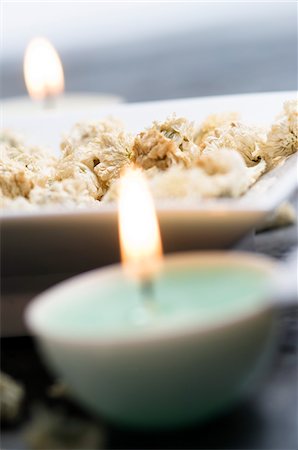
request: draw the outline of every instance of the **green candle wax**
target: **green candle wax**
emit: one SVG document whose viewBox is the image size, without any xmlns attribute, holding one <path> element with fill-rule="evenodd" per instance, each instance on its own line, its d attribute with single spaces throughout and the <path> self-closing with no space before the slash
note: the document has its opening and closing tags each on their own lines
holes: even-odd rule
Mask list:
<svg viewBox="0 0 298 450">
<path fill-rule="evenodd" d="M 267 277 L 265 273 L 257 269 L 244 267 L 215 265 L 208 267 L 199 267 L 167 268 L 156 277 L 153 282 L 153 298 L 143 298 L 140 286 L 126 278 L 120 270 L 109 282 L 94 278 L 87 283 L 81 282 L 67 290 L 58 290 L 55 303 L 47 306 L 47 314 L 42 315 L 45 329 L 50 330 L 61 336 L 74 335 L 87 338 L 98 336 L 102 337 L 134 335 L 140 332 L 154 332 L 198 323 L 202 327 L 250 313 L 263 306 L 264 298 L 266 294 Z"/>
<path fill-rule="evenodd" d="M 59 376 L 66 382 L 74 396 L 92 411 L 123 425 L 148 427 L 175 426 L 188 424 L 205 419 L 227 407 L 252 389 L 263 374 L 271 358 L 275 334 L 275 314 L 270 302 L 268 283 L 277 271 L 272 261 L 260 256 L 237 253 L 216 253 L 200 252 L 165 256 L 162 270 L 154 280 L 152 298 L 150 298 L 151 289 L 146 290 L 126 277 L 119 265 L 96 270 L 69 280 L 43 293 L 32 303 L 27 312 L 27 324 L 39 338 L 39 343 L 48 363 Z"/>
</svg>

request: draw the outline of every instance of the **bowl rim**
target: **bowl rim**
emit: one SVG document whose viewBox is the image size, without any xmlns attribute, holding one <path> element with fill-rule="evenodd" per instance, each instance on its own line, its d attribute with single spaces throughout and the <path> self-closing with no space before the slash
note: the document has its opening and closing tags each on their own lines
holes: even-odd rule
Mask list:
<svg viewBox="0 0 298 450">
<path fill-rule="evenodd" d="M 25 323 L 30 332 L 39 339 L 55 342 L 64 345 L 69 345 L 95 347 L 138 345 L 155 341 L 160 342 L 197 334 L 202 335 L 252 319 L 254 316 L 258 316 L 266 311 L 273 310 L 273 303 L 268 296 L 258 305 L 249 311 L 239 311 L 231 317 L 225 317 L 221 320 L 209 321 L 202 323 L 195 321 L 191 323 L 175 324 L 168 327 L 150 330 L 141 328 L 138 332 L 87 336 L 79 336 L 69 333 L 64 335 L 54 330 L 43 328 L 39 321 L 39 315 L 44 307 L 50 302 L 55 302 L 55 293 L 76 289 L 76 285 L 87 282 L 100 274 L 101 279 L 114 279 L 124 274 L 120 264 L 114 264 L 100 269 L 95 269 L 70 278 L 48 289 L 34 298 L 27 307 L 24 315 Z M 165 262 L 167 267 L 187 266 L 191 263 L 199 266 L 204 265 L 235 265 L 259 270 L 265 274 L 273 276 L 279 263 L 273 259 L 263 255 L 236 251 L 196 251 L 194 252 L 173 253 L 165 256 Z"/>
</svg>

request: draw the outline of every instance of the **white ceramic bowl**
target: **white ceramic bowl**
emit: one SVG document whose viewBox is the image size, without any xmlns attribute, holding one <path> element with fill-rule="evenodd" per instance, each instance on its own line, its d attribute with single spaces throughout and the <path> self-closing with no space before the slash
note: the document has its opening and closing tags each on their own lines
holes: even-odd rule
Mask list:
<svg viewBox="0 0 298 450">
<path fill-rule="evenodd" d="M 8 277 L 64 273 L 70 275 L 119 261 L 117 234 L 117 209 L 115 205 L 102 205 L 98 210 L 86 209 L 67 210 L 59 208 L 34 211 L 7 211 L 0 214 L 0 221 L 2 241 L 1 248 L 4 262 L 3 273 Z M 263 175 L 252 188 L 240 198 L 189 201 L 177 200 L 157 204 L 157 211 L 161 228 L 164 250 L 168 252 L 195 250 L 225 249 L 234 245 L 266 218 L 276 207 L 292 193 L 297 186 L 297 155 L 293 155 L 281 166 Z M 26 134 L 37 145 L 48 145 L 58 151 L 61 135 L 70 129 L 76 121 L 97 120 L 112 115 L 121 119 L 129 131 L 138 132 L 148 126 L 154 120 L 162 120 L 174 112 L 198 123 L 209 114 L 231 111 L 238 111 L 245 122 L 250 124 L 269 125 L 277 114 L 282 110 L 284 101 L 296 98 L 296 92 L 265 93 L 196 98 L 119 105 L 92 109 L 87 113 L 79 109 L 70 112 L 48 111 L 37 116 L 28 114 L 4 114 L 2 126 Z"/>
<path fill-rule="evenodd" d="M 141 330 L 136 334 L 119 337 L 117 333 L 108 337 L 82 338 L 75 334 L 57 335 L 51 327 L 45 326 L 47 315 L 63 302 L 71 306 L 74 293 L 79 289 L 83 292 L 90 283 L 98 282 L 98 297 L 101 302 L 100 293 L 111 280 L 116 283 L 121 274 L 120 267 L 111 267 L 86 273 L 62 283 L 40 295 L 32 302 L 26 312 L 26 321 L 29 328 L 37 338 L 42 353 L 48 364 L 69 386 L 74 396 L 88 409 L 118 423 L 130 426 L 153 427 L 179 426 L 205 419 L 228 407 L 254 388 L 270 363 L 274 348 L 276 333 L 274 308 L 268 298 L 260 298 L 253 309 L 238 312 L 227 318 L 221 318 L 214 323 L 204 324 L 194 323 L 146 333 Z M 166 266 L 179 267 L 184 264 L 198 267 L 213 265 L 251 268 L 271 277 L 276 268 L 271 259 L 242 253 L 204 253 L 177 254 L 166 258 Z"/>
</svg>

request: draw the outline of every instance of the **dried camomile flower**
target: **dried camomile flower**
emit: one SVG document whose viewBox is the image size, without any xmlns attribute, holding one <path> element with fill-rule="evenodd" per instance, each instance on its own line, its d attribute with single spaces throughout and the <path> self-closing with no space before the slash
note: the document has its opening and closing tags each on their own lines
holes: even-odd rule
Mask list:
<svg viewBox="0 0 298 450">
<path fill-rule="evenodd" d="M 0 191 L 2 195 L 10 198 L 14 198 L 19 196 L 28 198 L 30 191 L 36 186 L 40 186 L 45 187 L 49 178 L 53 176 L 56 162 L 56 158 L 45 150 L 39 147 L 26 144 L 17 137 L 15 137 L 11 132 L 8 136 L 2 135 L 0 147 Z"/>
<path fill-rule="evenodd" d="M 73 207 L 84 207 L 98 205 L 96 201 L 90 193 L 90 186 L 89 179 L 77 176 L 76 178 L 67 178 L 60 181 L 55 181 L 50 184 L 47 189 L 36 186 L 30 193 L 29 198 L 30 204 L 48 207 L 54 206 Z"/>
<path fill-rule="evenodd" d="M 269 168 L 273 167 L 286 157 L 294 153 L 298 150 L 298 104 L 297 100 L 285 102 L 283 111 L 272 125 L 267 135 L 267 141 L 261 146 L 260 155 L 267 161 Z"/>
<path fill-rule="evenodd" d="M 164 171 L 173 164 L 180 163 L 186 167 L 190 167 L 193 159 L 200 151 L 193 141 L 194 137 L 194 128 L 192 123 L 183 118 L 178 118 L 174 115 L 163 122 L 154 122 L 152 127 L 142 132 L 135 138 L 132 149 L 132 160 L 139 166 L 146 170 L 155 167 Z"/>
<path fill-rule="evenodd" d="M 114 181 L 119 178 L 121 170 L 131 164 L 131 150 L 132 140 L 131 136 L 123 132 L 121 132 L 113 136 L 110 134 L 104 134 L 92 144 L 89 145 L 98 150 L 98 163 L 94 166 L 94 171 L 98 178 L 102 194 L 103 195 Z"/>
<path fill-rule="evenodd" d="M 46 184 L 41 180 L 44 178 L 48 178 L 53 176 L 55 166 L 57 159 L 51 152 L 38 146 L 20 145 L 16 147 L 3 144 L 1 147 L 1 158 L 5 157 L 11 161 L 15 162 L 21 165 L 25 169 L 29 171 L 35 176 L 36 183 L 42 184 Z"/>
<path fill-rule="evenodd" d="M 1 422 L 12 422 L 17 419 L 20 413 L 22 402 L 24 398 L 25 392 L 23 387 L 20 383 L 16 381 L 10 376 L 0 371 L 0 414 Z"/>
<path fill-rule="evenodd" d="M 292 225 L 296 223 L 297 217 L 296 211 L 292 204 L 287 201 L 282 203 L 279 207 L 274 210 L 272 215 L 265 220 L 262 224 L 257 227 L 257 231 L 263 231 L 277 228 L 281 228 Z"/>
<path fill-rule="evenodd" d="M 90 198 L 96 199 L 100 199 L 101 197 L 100 187 L 98 179 L 93 170 L 91 169 L 85 164 L 79 160 L 75 159 L 70 155 L 58 161 L 57 168 L 55 178 L 55 183 L 51 184 L 49 191 L 53 190 L 53 188 L 58 189 L 66 183 L 71 184 L 76 184 L 78 190 L 82 191 L 86 190 Z M 60 182 L 63 185 L 59 185 Z"/>
<path fill-rule="evenodd" d="M 230 126 L 231 123 L 239 121 L 240 115 L 236 112 L 229 112 L 231 113 L 211 114 L 209 115 L 197 129 L 195 135 L 195 143 L 203 150 L 207 144 L 205 142 L 208 137 L 212 136 L 216 136 L 218 128 L 225 126 Z"/>
<path fill-rule="evenodd" d="M 24 439 L 26 443 L 31 450 L 79 450 L 86 449 L 90 450 L 97 449 L 105 449 L 105 430 L 101 424 L 86 419 L 82 419 L 68 415 L 61 409 L 49 409 L 39 406 L 34 409 L 32 417 L 30 421 L 25 427 L 23 431 Z"/>
<path fill-rule="evenodd" d="M 253 127 L 245 125 L 239 122 L 233 122 L 227 125 L 216 129 L 214 135 L 208 137 L 205 141 L 204 153 L 211 152 L 223 148 L 229 148 L 238 152 L 244 159 L 247 166 L 250 167 L 255 165 L 261 160 L 260 149 L 265 141 L 265 133 L 263 129 L 258 127 Z"/>
<path fill-rule="evenodd" d="M 204 152 L 195 160 L 195 165 L 203 169 L 207 175 L 223 175 L 230 172 L 232 170 L 236 171 L 238 166 L 240 171 L 243 168 L 244 159 L 241 154 L 230 148 L 223 148 L 219 150 L 215 150 L 211 152 Z M 254 184 L 257 179 L 265 172 L 266 168 L 266 164 L 264 160 L 262 160 L 252 167 L 248 167 L 246 172 L 249 178 L 249 185 Z M 238 153 L 240 157 L 239 160 Z M 242 161 L 240 164 L 240 159 Z"/>
<path fill-rule="evenodd" d="M 255 166 L 248 168 L 245 163 L 243 158 L 239 153 L 232 149 L 223 148 L 197 157 L 192 167 L 186 168 L 181 164 L 173 165 L 164 171 L 153 168 L 145 172 L 148 179 L 149 186 L 153 194 L 156 199 L 169 199 L 184 198 L 196 200 L 205 198 L 230 197 L 238 197 L 244 193 L 259 177 L 265 171 L 266 165 L 263 160 Z M 115 181 L 102 201 L 106 202 L 115 201 L 118 197 L 119 183 Z"/>
<path fill-rule="evenodd" d="M 198 158 L 195 165 L 189 169 L 185 169 L 180 165 L 171 167 L 165 174 L 157 173 L 148 181 L 155 198 L 190 198 L 195 199 L 225 197 L 238 197 L 244 193 L 256 180 L 265 169 L 265 163 L 263 162 L 254 167 L 249 168 L 245 165 L 244 158 L 234 150 L 223 148 L 207 155 L 203 157 Z M 208 157 L 208 165 L 206 160 Z"/>
<path fill-rule="evenodd" d="M 117 198 L 118 178 L 123 167 L 135 164 L 139 165 L 145 172 L 155 190 L 155 196 L 165 198 L 174 198 L 175 191 L 178 198 L 203 197 L 240 196 L 263 174 L 297 150 L 297 101 L 285 102 L 283 113 L 272 126 L 267 135 L 262 128 L 249 126 L 239 122 L 236 113 L 210 115 L 196 132 L 192 122 L 174 115 L 162 122 L 154 122 L 151 127 L 134 137 L 125 131 L 122 123 L 114 119 L 106 119 L 91 123 L 76 125 L 61 143 L 62 155 L 58 160 L 54 156 L 40 148 L 26 145 L 22 139 L 6 131 L 1 137 L 0 152 L 0 207 L 11 211 L 26 210 L 57 206 L 63 208 L 85 207 L 92 208 Z"/>
<path fill-rule="evenodd" d="M 194 132 L 194 124 L 186 119 L 181 117 L 177 118 L 175 114 L 165 120 L 166 121 L 161 123 L 157 122 L 154 122 L 154 126 L 166 137 L 170 139 L 179 147 L 181 151 L 191 151 L 193 146 Z"/>
<path fill-rule="evenodd" d="M 61 180 L 68 178 L 80 179 L 86 183 L 90 194 L 95 199 L 100 200 L 107 190 L 112 182 L 119 177 L 121 169 L 131 163 L 131 151 L 132 139 L 131 135 L 125 132 L 122 126 L 117 122 L 117 127 L 114 121 L 104 120 L 86 129 L 84 133 L 79 127 L 74 137 L 70 135 L 67 140 L 62 143 L 64 157 L 57 163 L 56 179 Z"/>
<path fill-rule="evenodd" d="M 78 123 L 71 129 L 69 133 L 65 135 L 60 145 L 62 151 L 65 156 L 69 154 L 73 154 L 75 148 L 87 144 L 97 138 L 104 133 L 112 134 L 124 131 L 124 127 L 123 123 L 119 120 L 113 117 L 109 117 L 95 122 L 88 122 Z"/>
<path fill-rule="evenodd" d="M 17 162 L 12 162 L 9 158 L 2 157 L 0 160 L 0 196 L 11 198 L 14 198 L 19 196 L 23 197 L 28 198 L 30 192 L 34 186 L 34 178 L 31 172 L 25 168 L 21 164 Z"/>
</svg>

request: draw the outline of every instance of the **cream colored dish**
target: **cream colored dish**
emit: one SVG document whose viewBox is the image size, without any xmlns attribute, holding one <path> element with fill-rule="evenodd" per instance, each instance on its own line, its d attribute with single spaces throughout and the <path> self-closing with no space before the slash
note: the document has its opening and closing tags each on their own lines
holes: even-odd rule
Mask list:
<svg viewBox="0 0 298 450">
<path fill-rule="evenodd" d="M 5 261 L 5 274 L 14 275 L 32 273 L 71 273 L 114 262 L 119 259 L 118 253 L 116 207 L 114 203 L 103 202 L 99 208 L 84 207 L 79 209 L 51 208 L 44 210 L 40 209 L 33 211 L 7 211 L 2 213 L 1 221 L 2 235 L 2 254 Z M 165 250 L 170 251 L 204 248 L 225 248 L 233 245 L 260 223 L 285 199 L 293 192 L 297 185 L 297 159 L 295 154 L 287 158 L 283 164 L 273 168 L 259 178 L 253 186 L 241 196 L 236 198 L 225 198 L 201 199 L 187 198 L 157 199 L 157 206 Z M 211 113 L 220 114 L 229 111 L 237 111 L 249 126 L 254 123 L 268 127 L 283 108 L 283 104 L 297 96 L 294 92 L 272 93 L 200 98 L 122 105 L 106 108 L 100 108 L 88 116 L 81 117 L 79 110 L 68 114 L 61 114 L 57 111 L 45 112 L 38 117 L 9 115 L 4 113 L 3 127 L 18 131 L 32 137 L 32 142 L 38 142 L 43 146 L 57 147 L 62 134 L 76 122 L 98 119 L 111 115 L 122 120 L 127 131 L 135 134 L 155 120 L 163 123 L 173 111 L 178 116 L 199 122 Z"/>
</svg>

